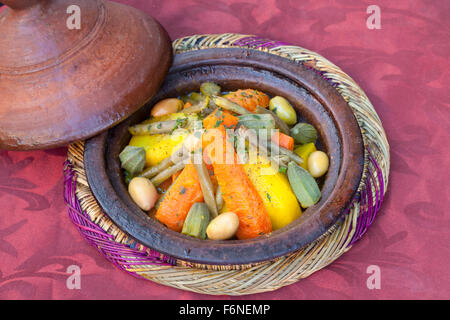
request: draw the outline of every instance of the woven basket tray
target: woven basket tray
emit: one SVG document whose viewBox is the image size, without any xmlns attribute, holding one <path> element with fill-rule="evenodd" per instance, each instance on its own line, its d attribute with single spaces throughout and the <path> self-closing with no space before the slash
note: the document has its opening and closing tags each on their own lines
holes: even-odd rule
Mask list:
<svg viewBox="0 0 450 320">
<path fill-rule="evenodd" d="M 247 35 L 230 34 L 200 35 L 178 39 L 173 42 L 174 53 L 220 47 L 244 47 L 281 56 L 295 63 L 302 63 L 320 74 L 331 83 L 347 102 L 353 111 L 361 129 L 365 146 L 365 163 L 363 176 L 357 193 L 345 216 L 317 240 L 298 251 L 272 261 L 268 261 L 255 265 L 231 266 L 209 266 L 193 264 L 165 256 L 138 243 L 123 232 L 104 214 L 95 199 L 88 185 L 84 169 L 84 142 L 77 142 L 69 146 L 68 157 L 64 167 L 65 187 L 65 198 L 70 218 L 87 241 L 96 248 L 110 261 L 119 268 L 134 276 L 177 288 L 205 294 L 222 295 L 240 295 L 271 291 L 293 283 L 325 267 L 351 248 L 353 244 L 361 238 L 373 222 L 387 188 L 389 169 L 389 146 L 380 120 L 367 97 L 355 82 L 339 68 L 319 55 L 300 47 Z"/>
</svg>

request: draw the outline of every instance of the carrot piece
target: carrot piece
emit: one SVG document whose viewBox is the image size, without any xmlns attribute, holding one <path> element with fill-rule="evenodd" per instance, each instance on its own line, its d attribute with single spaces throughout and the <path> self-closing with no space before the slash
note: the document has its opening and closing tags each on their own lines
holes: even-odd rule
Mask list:
<svg viewBox="0 0 450 320">
<path fill-rule="evenodd" d="M 269 97 L 265 94 L 263 92 L 251 89 L 247 89 L 243 90 L 242 89 L 235 91 L 228 94 L 224 97 L 240 105 L 244 108 L 251 112 L 255 112 L 256 106 L 261 106 L 259 107 L 267 108 L 269 104 Z"/>
<path fill-rule="evenodd" d="M 224 110 L 219 110 L 219 108 L 216 109 L 216 110 L 209 115 L 204 119 L 203 120 L 203 124 L 205 129 L 218 128 L 223 128 L 230 129 L 235 128 L 239 120 L 240 119 L 234 116 L 229 112 Z"/>
<path fill-rule="evenodd" d="M 185 219 L 193 203 L 203 201 L 203 196 L 197 172 L 193 164 L 192 163 L 188 163 L 176 180 L 167 191 L 154 217 L 173 231 L 181 232 Z"/>
<path fill-rule="evenodd" d="M 272 135 L 271 140 L 275 143 L 276 143 L 280 146 L 292 151 L 294 147 L 294 138 L 281 132 L 277 131 Z"/>
<path fill-rule="evenodd" d="M 183 109 L 185 109 L 191 107 L 193 104 L 192 103 L 188 101 L 188 102 L 185 103 L 183 107 Z"/>
</svg>

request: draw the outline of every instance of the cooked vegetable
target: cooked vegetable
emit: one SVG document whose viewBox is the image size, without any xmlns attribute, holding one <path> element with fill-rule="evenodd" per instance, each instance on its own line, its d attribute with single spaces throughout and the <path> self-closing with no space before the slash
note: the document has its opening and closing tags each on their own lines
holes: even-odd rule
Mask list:
<svg viewBox="0 0 450 320">
<path fill-rule="evenodd" d="M 183 142 L 187 135 L 187 133 L 181 133 L 175 132 L 172 134 L 145 135 L 139 136 L 133 136 L 130 141 L 129 145 L 139 147 L 143 147 L 146 152 L 146 167 L 152 167 L 158 165 L 162 161 L 167 158 L 171 156 L 174 151 L 178 149 Z"/>
<path fill-rule="evenodd" d="M 154 185 L 147 178 L 139 177 L 134 177 L 130 182 L 128 186 L 128 190 L 130 195 L 133 200 L 142 210 L 149 211 L 155 204 L 158 198 L 158 194 Z"/>
<path fill-rule="evenodd" d="M 262 129 L 274 129 L 275 127 L 275 122 L 272 116 L 268 114 L 248 114 L 244 115 L 238 116 L 239 120 L 239 124 L 244 126 L 249 129 L 253 129 L 257 130 Z"/>
<path fill-rule="evenodd" d="M 218 109 L 216 109 L 216 110 L 203 120 L 203 125 L 205 129 L 231 129 L 235 128 L 239 121 L 239 118 L 234 116 L 228 112 L 226 111 L 222 111 Z"/>
<path fill-rule="evenodd" d="M 291 135 L 294 139 L 296 143 L 302 144 L 313 143 L 316 141 L 317 137 L 317 132 L 315 128 L 311 124 L 305 123 L 298 123 L 291 129 L 290 133 Z"/>
<path fill-rule="evenodd" d="M 153 107 L 151 111 L 151 116 L 156 117 L 163 116 L 168 114 L 175 113 L 182 109 L 184 105 L 183 101 L 179 99 L 173 98 L 168 98 L 170 99 L 165 99 L 160 101 L 156 104 Z"/>
<path fill-rule="evenodd" d="M 290 133 L 290 130 L 286 123 L 282 120 L 272 111 L 266 108 L 261 107 L 257 106 L 256 108 L 256 112 L 259 114 L 271 114 L 275 122 L 277 128 L 283 133 L 287 135 L 291 134 Z"/>
<path fill-rule="evenodd" d="M 194 104 L 190 104 L 192 105 L 188 107 L 183 109 L 182 112 L 186 114 L 194 113 L 198 113 L 201 112 L 208 107 L 210 100 L 211 99 L 207 96 Z"/>
<path fill-rule="evenodd" d="M 264 206 L 264 203 L 241 165 L 237 163 L 237 156 L 233 150 L 233 163 L 225 163 L 217 159 L 226 159 L 226 153 L 234 148 L 224 135 L 223 140 L 224 145 L 223 154 L 214 154 L 210 155 L 214 170 L 214 174 L 220 187 L 223 198 L 228 210 L 237 214 L 239 218 L 240 223 L 237 235 L 237 239 L 250 239 L 271 232 L 272 228 L 270 218 Z M 205 128 L 208 129 L 209 120 L 205 123 L 205 118 L 204 123 Z M 204 144 L 209 143 L 204 139 Z M 221 130 L 225 130 L 222 124 Z M 205 144 L 204 149 L 206 150 Z"/>
<path fill-rule="evenodd" d="M 181 161 L 169 167 L 161 171 L 161 172 L 151 179 L 151 182 L 156 186 L 158 186 L 168 179 L 174 174 L 179 171 L 183 169 L 186 165 L 184 161 Z"/>
<path fill-rule="evenodd" d="M 229 111 L 231 111 L 241 115 L 250 113 L 248 110 L 238 104 L 231 101 L 226 98 L 217 96 L 213 96 L 213 102 L 218 106 Z"/>
<path fill-rule="evenodd" d="M 221 91 L 221 87 L 215 83 L 211 82 L 203 82 L 200 87 L 200 91 L 203 95 L 208 96 L 219 95 Z"/>
<path fill-rule="evenodd" d="M 119 154 L 119 158 L 121 162 L 121 167 L 126 170 L 129 174 L 133 176 L 143 170 L 146 162 L 146 154 L 145 149 L 141 147 L 131 146 L 126 146 L 123 151 Z"/>
<path fill-rule="evenodd" d="M 303 163 L 303 159 L 291 151 L 285 148 L 278 146 L 277 144 L 266 141 L 260 138 L 257 142 L 259 145 L 259 149 L 263 148 L 265 150 L 263 153 L 267 154 L 272 151 L 271 157 L 274 157 L 276 155 L 286 155 L 291 159 L 299 164 Z M 240 127 L 236 130 L 236 134 L 241 137 L 251 137 L 255 132 L 250 131 L 244 127 Z M 254 138 L 250 138 L 249 141 L 255 145 L 256 139 Z"/>
<path fill-rule="evenodd" d="M 174 130 L 178 128 L 183 128 L 187 123 L 187 118 L 182 119 L 164 121 L 151 123 L 147 124 L 139 124 L 129 127 L 129 132 L 133 135 L 146 135 L 157 134 L 170 133 Z"/>
<path fill-rule="evenodd" d="M 210 221 L 210 214 L 207 207 L 204 203 L 198 203 L 193 204 L 189 211 L 187 216 L 184 222 L 183 227 L 181 233 L 186 235 L 200 239 L 206 239 L 206 230 Z"/>
<path fill-rule="evenodd" d="M 182 230 L 184 221 L 192 205 L 197 202 L 203 202 L 203 196 L 196 169 L 194 168 L 193 164 L 188 163 L 176 180 L 165 193 L 164 198 L 161 202 L 155 216 L 157 220 L 166 225 L 169 229 L 179 232 Z"/>
<path fill-rule="evenodd" d="M 149 179 L 157 175 L 172 165 L 172 164 L 177 163 L 186 159 L 188 155 L 187 151 L 185 151 L 183 145 L 182 147 L 173 152 L 172 155 L 164 159 L 158 164 L 155 166 L 150 167 L 145 170 L 139 174 L 139 176 L 149 178 Z"/>
<path fill-rule="evenodd" d="M 231 212 L 224 212 L 212 220 L 209 224 L 206 230 L 207 235 L 209 239 L 214 240 L 224 240 L 232 238 L 236 233 L 238 229 L 239 225 L 239 218 L 235 213 Z"/>
<path fill-rule="evenodd" d="M 241 90 L 242 89 L 230 93 L 224 96 L 224 97 L 251 112 L 255 112 L 257 105 L 265 109 L 269 104 L 269 97 L 262 92 L 257 90 L 249 89 Z"/>
<path fill-rule="evenodd" d="M 142 172 L 139 176 L 147 178 L 149 178 L 149 179 L 155 176 L 161 172 L 162 171 L 168 168 L 172 163 L 171 157 L 167 157 L 167 158 L 161 161 L 158 165 L 148 168 Z"/>
<path fill-rule="evenodd" d="M 194 166 L 196 169 L 198 174 L 199 180 L 205 203 L 208 208 L 210 213 L 213 218 L 218 215 L 218 210 L 216 204 L 213 185 L 211 181 L 210 176 L 207 169 L 205 164 L 203 160 L 199 163 L 194 162 Z"/>
<path fill-rule="evenodd" d="M 322 176 L 328 171 L 329 163 L 329 159 L 327 155 L 327 154 L 322 151 L 314 151 L 309 155 L 308 162 L 308 170 L 313 177 L 317 178 Z"/>
<path fill-rule="evenodd" d="M 276 172 L 271 166 L 270 163 L 267 164 L 260 160 L 255 164 L 245 164 L 244 169 L 258 192 L 270 217 L 273 229 L 276 230 L 281 228 L 287 225 L 299 217 L 302 213 L 302 212 L 296 197 L 292 190 L 288 180 L 284 174 Z"/>
<path fill-rule="evenodd" d="M 291 161 L 288 166 L 287 174 L 291 187 L 302 207 L 307 208 L 317 203 L 321 197 L 321 193 L 317 183 L 310 173 L 301 167 L 296 164 L 295 162 Z"/>
<path fill-rule="evenodd" d="M 271 157 L 280 167 L 285 167 L 287 169 L 288 162 L 292 160 L 287 156 L 285 155 L 276 155 Z"/>
<path fill-rule="evenodd" d="M 279 146 L 292 151 L 294 147 L 294 139 L 290 136 L 277 131 L 277 132 L 274 133 L 271 138 L 271 141 L 279 145 Z"/>
<path fill-rule="evenodd" d="M 272 111 L 281 119 L 287 124 L 290 125 L 294 125 L 297 121 L 297 115 L 294 108 L 292 106 L 289 102 L 289 101 L 284 98 L 280 96 L 276 96 L 270 100 L 269 107 L 270 110 Z"/>
<path fill-rule="evenodd" d="M 272 143 L 268 143 L 268 146 L 269 150 L 273 150 L 276 154 L 280 154 L 288 156 L 288 157 L 294 161 L 299 164 L 303 163 L 303 159 L 298 156 L 293 152 L 290 150 Z"/>
<path fill-rule="evenodd" d="M 300 146 L 295 149 L 294 152 L 303 159 L 303 163 L 299 164 L 300 166 L 306 170 L 308 170 L 308 160 L 309 156 L 312 152 L 316 151 L 316 148 L 314 143 L 309 143 Z"/>
</svg>

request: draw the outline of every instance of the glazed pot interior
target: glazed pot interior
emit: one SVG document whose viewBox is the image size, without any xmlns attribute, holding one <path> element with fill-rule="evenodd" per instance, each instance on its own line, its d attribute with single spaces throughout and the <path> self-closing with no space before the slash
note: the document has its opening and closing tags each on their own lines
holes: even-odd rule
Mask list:
<svg viewBox="0 0 450 320">
<path fill-rule="evenodd" d="M 282 58 L 263 52 L 241 49 L 208 49 L 200 51 L 178 54 L 170 71 L 158 93 L 144 106 L 124 122 L 104 133 L 87 141 L 85 153 L 85 166 L 90 186 L 100 205 L 108 216 L 124 231 L 144 245 L 165 254 L 179 259 L 206 264 L 248 264 L 272 259 L 297 250 L 315 240 L 333 225 L 342 215 L 356 192 L 361 176 L 363 165 L 363 151 L 361 135 L 355 119 L 346 103 L 330 84 L 319 75 L 301 65 L 296 65 Z M 224 91 L 250 88 L 262 91 L 271 96 L 279 95 L 287 98 L 296 109 L 299 117 L 298 121 L 305 121 L 312 124 L 318 130 L 320 137 L 318 142 L 319 148 L 330 156 L 330 166 L 325 178 L 321 180 L 322 198 L 317 204 L 303 211 L 302 216 L 287 226 L 271 233 L 254 239 L 219 241 L 195 239 L 170 230 L 141 210 L 132 200 L 127 191 L 127 187 L 120 167 L 119 154 L 129 142 L 131 136 L 128 132 L 128 127 L 149 118 L 152 105 L 161 99 L 180 96 L 199 89 L 200 83 L 210 81 L 218 83 Z"/>
</svg>

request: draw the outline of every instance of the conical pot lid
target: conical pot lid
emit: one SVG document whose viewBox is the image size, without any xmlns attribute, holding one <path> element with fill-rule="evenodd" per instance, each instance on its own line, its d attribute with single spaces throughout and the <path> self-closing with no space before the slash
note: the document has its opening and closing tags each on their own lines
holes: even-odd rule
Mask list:
<svg viewBox="0 0 450 320">
<path fill-rule="evenodd" d="M 138 10 L 121 4 L 100 0 L 1 0 L 8 7 L 0 15 L 0 149 L 21 150 L 50 148 L 64 145 L 76 140 L 85 139 L 113 126 L 133 113 L 154 95 L 158 89 L 169 69 L 172 59 L 171 42 L 164 29 L 152 18 Z"/>
</svg>

